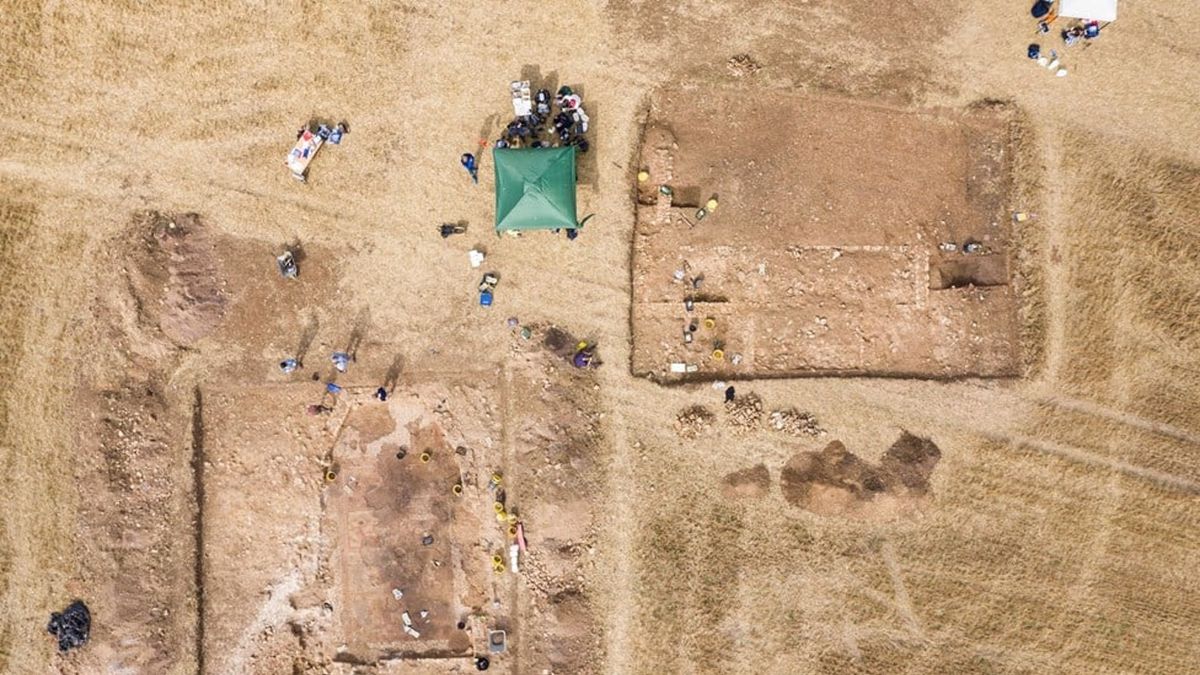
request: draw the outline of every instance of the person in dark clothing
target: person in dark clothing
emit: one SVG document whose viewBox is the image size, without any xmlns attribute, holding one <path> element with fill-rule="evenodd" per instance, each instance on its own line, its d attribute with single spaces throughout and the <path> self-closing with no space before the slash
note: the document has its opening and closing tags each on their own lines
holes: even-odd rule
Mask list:
<svg viewBox="0 0 1200 675">
<path fill-rule="evenodd" d="M 572 359 L 573 367 L 580 368 L 588 368 L 592 363 L 594 352 L 594 348 L 586 345 L 584 348 L 577 350 Z"/>
<path fill-rule="evenodd" d="M 725 402 L 729 403 L 734 401 L 736 392 L 734 386 L 728 386 L 724 393 L 725 397 Z"/>
<path fill-rule="evenodd" d="M 382 402 L 386 401 L 388 397 L 388 393 L 386 387 L 379 387 L 375 393 L 375 398 Z"/>
<path fill-rule="evenodd" d="M 440 235 L 444 239 L 456 234 L 461 234 L 466 232 L 466 227 L 462 225 L 451 223 L 447 223 L 440 225 L 439 230 Z"/>
</svg>

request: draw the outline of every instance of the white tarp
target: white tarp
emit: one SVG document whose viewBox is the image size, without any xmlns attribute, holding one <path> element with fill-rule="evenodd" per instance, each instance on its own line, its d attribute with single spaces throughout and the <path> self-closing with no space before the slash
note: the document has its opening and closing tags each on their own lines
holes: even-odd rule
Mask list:
<svg viewBox="0 0 1200 675">
<path fill-rule="evenodd" d="M 1115 21 L 1117 14 L 1117 0 L 1060 0 L 1059 16 L 1064 17 L 1085 19 L 1106 22 Z"/>
<path fill-rule="evenodd" d="M 293 148 L 289 153 L 285 162 L 295 178 L 304 182 L 307 168 L 312 159 L 323 143 L 323 139 L 314 133 L 306 126 Z"/>
<path fill-rule="evenodd" d="M 510 86 L 514 110 L 514 114 L 518 117 L 524 117 L 529 115 L 533 111 L 531 86 L 529 81 L 511 81 Z"/>
</svg>

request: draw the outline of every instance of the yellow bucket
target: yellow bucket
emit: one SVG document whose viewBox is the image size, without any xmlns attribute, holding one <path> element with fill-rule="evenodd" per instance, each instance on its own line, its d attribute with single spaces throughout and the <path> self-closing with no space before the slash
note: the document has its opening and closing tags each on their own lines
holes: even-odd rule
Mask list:
<svg viewBox="0 0 1200 675">
<path fill-rule="evenodd" d="M 420 461 L 423 463 L 428 463 L 431 459 L 431 454 L 428 452 L 423 452 L 420 456 Z"/>
<path fill-rule="evenodd" d="M 723 350 L 719 349 L 715 349 L 712 353 L 712 359 L 719 361 L 723 360 L 724 356 Z"/>
<path fill-rule="evenodd" d="M 708 212 L 712 212 L 716 210 L 718 206 L 718 202 L 716 198 L 710 198 L 706 204 L 706 208 Z"/>
<path fill-rule="evenodd" d="M 704 320 L 704 327 L 707 329 L 711 329 L 715 328 L 716 323 L 714 319 L 710 317 Z"/>
<path fill-rule="evenodd" d="M 496 501 L 498 502 L 494 502 L 494 512 L 498 514 L 505 512 L 505 507 L 503 503 Z"/>
<path fill-rule="evenodd" d="M 647 181 L 650 175 L 648 171 L 643 170 L 638 172 L 637 177 L 638 182 L 643 182 Z"/>
<path fill-rule="evenodd" d="M 457 483 L 452 486 L 452 490 L 453 494 L 457 496 L 461 496 L 463 492 L 463 486 L 459 483 Z"/>
<path fill-rule="evenodd" d="M 327 470 L 324 476 L 327 482 L 332 482 L 336 479 L 337 475 L 333 470 Z"/>
</svg>

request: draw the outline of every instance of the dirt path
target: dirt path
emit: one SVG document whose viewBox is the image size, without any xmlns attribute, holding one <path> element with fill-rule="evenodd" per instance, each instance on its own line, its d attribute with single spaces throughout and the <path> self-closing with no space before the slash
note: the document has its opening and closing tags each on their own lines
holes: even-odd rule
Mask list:
<svg viewBox="0 0 1200 675">
<path fill-rule="evenodd" d="M 1064 236 L 1064 222 L 1069 216 L 1063 209 L 1063 181 L 1057 178 L 1066 170 L 1061 164 L 1059 148 L 1061 141 L 1058 135 L 1047 129 L 1043 129 L 1041 142 L 1044 175 L 1048 177 L 1043 192 L 1042 213 L 1037 216 L 1045 233 L 1045 246 L 1041 263 L 1044 277 L 1043 288 L 1045 308 L 1045 378 L 1052 382 L 1058 379 L 1066 342 L 1065 333 L 1067 329 L 1065 305 L 1069 300 L 1070 294 L 1069 278 L 1064 262 L 1070 244 Z"/>
<path fill-rule="evenodd" d="M 1094 402 L 1063 395 L 1048 393 L 1040 396 L 1039 400 L 1057 407 L 1111 420 L 1115 422 L 1200 447 L 1200 435 L 1167 423 L 1161 422 Z"/>
<path fill-rule="evenodd" d="M 611 567 L 608 571 L 612 582 L 605 631 L 606 672 L 616 674 L 633 673 L 636 661 L 632 659 L 632 625 L 638 606 L 634 588 L 634 526 L 636 519 L 633 496 L 630 489 L 615 489 L 611 494 L 607 510 Z M 632 450 L 627 440 L 623 413 L 617 412 L 612 414 L 609 421 L 610 439 L 614 460 L 609 470 L 610 484 L 614 486 L 636 486 L 630 454 Z"/>
<path fill-rule="evenodd" d="M 1043 440 L 1033 437 L 1008 433 L 982 432 L 983 437 L 1019 448 L 1027 448 L 1082 464 L 1096 467 L 1156 484 L 1185 494 L 1194 495 L 1200 494 L 1200 482 L 1165 472 L 1132 464 L 1123 460 L 1110 458 L 1091 450 Z"/>
</svg>

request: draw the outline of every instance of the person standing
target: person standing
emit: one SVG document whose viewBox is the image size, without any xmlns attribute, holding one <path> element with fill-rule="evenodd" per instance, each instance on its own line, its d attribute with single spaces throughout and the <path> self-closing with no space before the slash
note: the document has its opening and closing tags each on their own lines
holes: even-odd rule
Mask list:
<svg viewBox="0 0 1200 675">
<path fill-rule="evenodd" d="M 461 155 L 460 161 L 462 165 L 469 173 L 474 183 L 478 183 L 478 169 L 476 159 L 474 155 L 470 153 L 465 153 Z"/>
<path fill-rule="evenodd" d="M 347 371 L 350 360 L 350 356 L 345 352 L 334 352 L 331 356 L 331 361 L 337 371 L 344 373 Z"/>
</svg>

